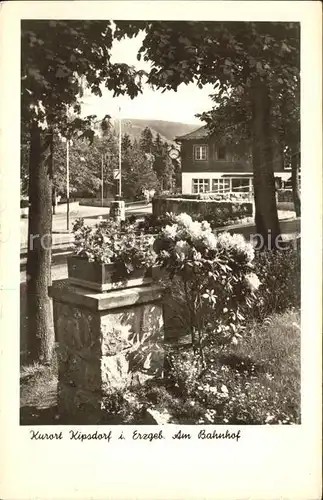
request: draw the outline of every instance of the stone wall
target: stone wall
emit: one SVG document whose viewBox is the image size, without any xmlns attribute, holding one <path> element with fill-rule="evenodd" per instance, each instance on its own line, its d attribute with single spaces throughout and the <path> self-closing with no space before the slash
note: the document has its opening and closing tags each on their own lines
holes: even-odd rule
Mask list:
<svg viewBox="0 0 323 500">
<path fill-rule="evenodd" d="M 58 345 L 59 378 L 58 387 L 58 409 L 63 422 L 69 424 L 96 424 L 101 422 L 103 416 L 102 409 L 103 399 L 116 389 L 122 390 L 130 384 L 150 378 L 161 376 L 163 371 L 163 337 L 162 288 L 157 285 L 139 287 L 103 293 L 89 293 L 88 290 L 70 286 L 67 280 L 54 282 L 49 294 L 53 297 L 55 335 Z"/>
<path fill-rule="evenodd" d="M 153 197 L 152 204 L 153 214 L 157 216 L 167 213 L 173 213 L 177 214 L 185 212 L 193 216 L 200 216 L 207 219 L 234 219 L 240 217 L 247 217 L 253 215 L 253 203 L 242 201 L 244 202 L 235 201 L 235 202 L 193 199 L 175 198 L 161 198 Z"/>
</svg>

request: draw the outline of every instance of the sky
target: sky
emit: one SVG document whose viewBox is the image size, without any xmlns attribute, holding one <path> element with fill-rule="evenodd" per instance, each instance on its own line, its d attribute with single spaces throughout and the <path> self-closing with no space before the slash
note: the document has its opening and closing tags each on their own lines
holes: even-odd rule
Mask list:
<svg viewBox="0 0 323 500">
<path fill-rule="evenodd" d="M 109 113 L 114 118 L 126 118 L 151 119 L 182 122 L 184 123 L 201 125 L 201 122 L 194 115 L 211 109 L 213 104 L 209 96 L 212 91 L 212 85 L 207 85 L 201 90 L 194 84 L 187 85 L 183 84 L 176 91 L 167 91 L 161 94 L 161 91 L 153 90 L 147 85 L 144 86 L 143 93 L 133 99 L 127 96 L 121 96 L 117 98 L 113 98 L 113 92 L 103 88 L 103 97 L 89 96 L 83 98 L 82 115 L 95 114 L 100 118 Z M 142 61 L 138 62 L 136 56 L 141 45 L 143 34 L 131 39 L 126 38 L 120 41 L 114 41 L 112 49 L 112 62 L 122 62 L 135 66 L 139 69 L 144 69 L 149 71 L 151 63 Z M 119 112 L 119 105 L 121 108 L 121 115 Z"/>
</svg>

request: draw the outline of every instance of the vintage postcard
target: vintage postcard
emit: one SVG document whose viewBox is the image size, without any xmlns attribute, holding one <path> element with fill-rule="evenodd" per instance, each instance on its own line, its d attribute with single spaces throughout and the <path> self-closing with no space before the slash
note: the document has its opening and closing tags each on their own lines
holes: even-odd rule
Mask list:
<svg viewBox="0 0 323 500">
<path fill-rule="evenodd" d="M 320 499 L 321 441 L 322 194 L 322 22 L 319 2 L 247 2 L 128 1 L 32 2 L 6 2 L 1 8 L 1 135 L 0 206 L 1 438 L 0 497 L 6 499 L 166 499 Z"/>
</svg>

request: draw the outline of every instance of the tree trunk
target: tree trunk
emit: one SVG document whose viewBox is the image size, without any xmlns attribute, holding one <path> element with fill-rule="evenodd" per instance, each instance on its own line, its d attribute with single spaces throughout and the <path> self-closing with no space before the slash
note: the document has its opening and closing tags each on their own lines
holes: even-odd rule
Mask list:
<svg viewBox="0 0 323 500">
<path fill-rule="evenodd" d="M 268 86 L 265 81 L 257 79 L 251 88 L 252 120 L 252 142 L 253 162 L 254 184 L 255 208 L 255 219 L 256 229 L 261 241 L 263 249 L 267 248 L 270 249 L 276 247 L 280 233 L 280 231 L 275 193 L 275 186 L 273 162 L 270 107 L 270 99 Z"/>
<path fill-rule="evenodd" d="M 54 334 L 51 302 L 48 295 L 48 287 L 51 283 L 51 246 L 52 224 L 52 164 L 53 136 L 51 132 L 41 130 L 35 123 L 31 130 L 31 137 L 29 167 L 29 196 L 28 245 L 27 268 L 27 304 L 28 352 L 30 361 L 38 361 L 42 363 L 49 363 L 51 359 L 54 345 Z"/>
<path fill-rule="evenodd" d="M 293 152 L 292 150 L 291 159 L 291 163 L 292 175 L 291 179 L 292 185 L 292 191 L 294 207 L 296 215 L 296 217 L 300 217 L 301 215 L 301 200 L 300 196 L 299 175 L 299 166 L 298 153 Z"/>
</svg>

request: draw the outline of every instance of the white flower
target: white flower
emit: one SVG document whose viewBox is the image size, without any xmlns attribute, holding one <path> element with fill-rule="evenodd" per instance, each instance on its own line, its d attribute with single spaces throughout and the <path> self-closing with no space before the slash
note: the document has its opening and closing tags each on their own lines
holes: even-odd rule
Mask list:
<svg viewBox="0 0 323 500">
<path fill-rule="evenodd" d="M 206 231 L 211 229 L 211 227 L 209 223 L 210 222 L 204 221 L 201 222 L 201 227 L 203 231 Z"/>
<path fill-rule="evenodd" d="M 249 290 L 253 292 L 257 290 L 259 287 L 261 283 L 258 277 L 255 273 L 250 273 L 245 276 L 245 283 Z"/>
<path fill-rule="evenodd" d="M 206 299 L 208 299 L 211 304 L 215 304 L 217 300 L 217 296 L 214 293 L 214 289 L 211 290 L 207 289 L 206 288 L 206 292 L 202 294 L 202 297 Z"/>
<path fill-rule="evenodd" d="M 231 235 L 230 233 L 226 232 L 221 232 L 218 236 L 218 244 L 220 248 L 224 248 L 228 250 L 234 250 L 240 253 L 244 253 L 248 261 L 251 262 L 254 258 L 254 250 L 252 245 L 246 241 L 243 235 L 239 234 L 235 234 Z"/>
<path fill-rule="evenodd" d="M 221 389 L 222 393 L 227 394 L 228 394 L 228 390 L 226 386 L 223 384 L 221 387 Z"/>
<path fill-rule="evenodd" d="M 192 239 L 199 239 L 202 235 L 201 223 L 197 222 L 199 221 L 195 221 L 190 224 L 190 225 L 187 229 L 187 230 L 189 234 Z"/>
<path fill-rule="evenodd" d="M 203 236 L 203 241 L 206 246 L 211 250 L 215 250 L 217 246 L 217 239 L 214 234 L 210 232 L 206 232 Z"/>
<path fill-rule="evenodd" d="M 232 240 L 232 245 L 234 245 L 238 247 L 243 247 L 246 245 L 246 241 L 243 235 L 241 234 L 237 234 L 235 233 L 231 236 Z"/>
<path fill-rule="evenodd" d="M 177 232 L 177 224 L 175 224 L 171 226 L 169 225 L 165 225 L 167 226 L 163 229 L 163 233 L 166 238 L 175 239 Z"/>
<path fill-rule="evenodd" d="M 181 225 L 182 225 L 187 228 L 188 227 L 192 224 L 192 220 L 191 216 L 186 213 L 182 213 L 175 217 L 177 223 Z"/>
</svg>

